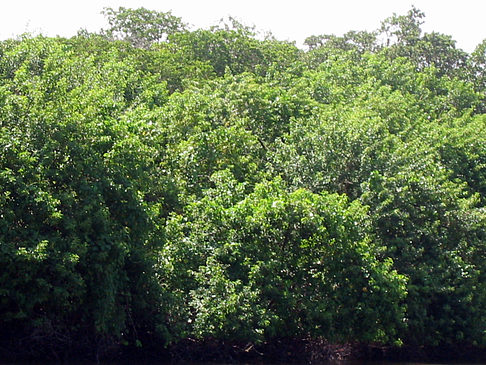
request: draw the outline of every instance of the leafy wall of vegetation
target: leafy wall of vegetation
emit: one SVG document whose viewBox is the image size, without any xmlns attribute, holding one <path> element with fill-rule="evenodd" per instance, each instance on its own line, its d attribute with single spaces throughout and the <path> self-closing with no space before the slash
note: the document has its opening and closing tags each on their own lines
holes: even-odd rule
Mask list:
<svg viewBox="0 0 486 365">
<path fill-rule="evenodd" d="M 82 32 L 70 39 L 27 36 L 0 42 L 0 350 L 9 355 L 18 351 L 40 357 L 91 350 L 98 353 L 112 346 L 163 346 L 188 338 L 264 343 L 281 337 L 324 338 L 332 342 L 349 341 L 438 345 L 455 343 L 486 346 L 486 42 L 470 55 L 456 48 L 450 36 L 420 31 L 423 14 L 414 8 L 406 15 L 387 18 L 377 32 L 350 32 L 342 36 L 327 35 L 308 37 L 306 52 L 287 42 L 258 37 L 254 30 L 234 21 L 205 30 L 189 31 L 181 20 L 171 14 L 121 8 L 105 10 L 111 27 L 97 34 Z"/>
</svg>

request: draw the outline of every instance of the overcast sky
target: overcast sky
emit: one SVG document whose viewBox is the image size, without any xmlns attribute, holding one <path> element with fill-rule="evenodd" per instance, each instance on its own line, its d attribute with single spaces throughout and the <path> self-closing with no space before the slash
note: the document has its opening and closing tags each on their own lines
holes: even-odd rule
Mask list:
<svg viewBox="0 0 486 365">
<path fill-rule="evenodd" d="M 229 15 L 235 17 L 247 25 L 256 25 L 259 30 L 272 32 L 278 39 L 296 41 L 299 46 L 307 36 L 321 34 L 334 34 L 339 35 L 350 30 L 373 30 L 379 27 L 381 21 L 394 13 L 405 14 L 414 5 L 426 14 L 424 30 L 428 32 L 435 31 L 451 35 L 457 42 L 457 46 L 469 52 L 486 37 L 486 0 L 327 0 L 300 0 L 296 1 L 278 0 L 149 0 L 84 0 L 80 1 L 60 0 L 0 0 L 0 39 L 5 39 L 27 32 L 52 36 L 73 36 L 81 27 L 91 31 L 97 31 L 106 25 L 104 18 L 100 13 L 104 6 L 116 8 L 120 6 L 135 8 L 144 7 L 152 10 L 170 11 L 195 27 L 206 27 L 216 24 L 218 20 Z"/>
</svg>

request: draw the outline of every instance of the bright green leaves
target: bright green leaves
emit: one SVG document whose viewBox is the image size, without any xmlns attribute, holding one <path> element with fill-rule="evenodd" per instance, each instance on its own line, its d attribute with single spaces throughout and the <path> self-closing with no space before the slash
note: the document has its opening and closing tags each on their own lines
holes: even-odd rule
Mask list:
<svg viewBox="0 0 486 365">
<path fill-rule="evenodd" d="M 254 192 L 241 200 L 214 198 L 215 194 L 220 198 L 230 193 L 225 184 L 210 191 L 210 195 L 189 207 L 184 217 L 174 217 L 169 223 L 167 234 L 167 245 L 162 254 L 166 261 L 161 268 L 163 275 L 177 275 L 176 287 L 171 290 L 180 293 L 181 304 L 189 305 L 187 316 L 189 330 L 199 337 L 212 336 L 237 340 L 269 339 L 283 333 L 289 336 L 322 336 L 335 340 L 357 339 L 386 341 L 395 338 L 403 316 L 403 309 L 399 304 L 405 295 L 405 278 L 391 270 L 390 262 L 379 262 L 376 257 L 376 249 L 367 234 L 366 211 L 357 201 L 351 204 L 342 196 L 325 194 L 317 195 L 304 190 L 298 190 L 292 193 L 287 192 L 281 180 L 256 185 Z"/>
<path fill-rule="evenodd" d="M 36 38 L 10 45 L 2 60 L 12 68 L 4 68 L 1 93 L 0 180 L 0 259 L 3 270 L 0 276 L 2 291 L 0 303 L 2 313 L 1 326 L 8 325 L 17 318 L 23 322 L 16 322 L 21 337 L 37 330 L 57 347 L 59 339 L 49 337 L 60 331 L 72 339 L 80 333 L 87 333 L 91 340 L 102 337 L 112 342 L 124 334 L 129 341 L 135 341 L 138 335 L 135 330 L 127 330 L 129 316 L 140 318 L 140 325 L 152 326 L 143 315 L 131 314 L 132 308 L 142 307 L 147 303 L 156 308 L 160 299 L 152 277 L 145 274 L 151 271 L 152 250 L 161 242 L 155 234 L 160 216 L 160 203 L 148 198 L 160 193 L 161 187 L 153 181 L 157 175 L 158 143 L 149 137 L 154 127 L 143 133 L 124 115 L 127 108 L 143 103 L 161 104 L 167 96 L 165 85 L 155 85 L 153 78 L 144 79 L 142 72 L 135 68 L 133 59 L 120 62 L 118 49 L 104 54 L 101 62 L 93 56 L 79 57 L 60 40 Z M 150 289 L 140 292 L 134 283 Z"/>
<path fill-rule="evenodd" d="M 484 108 L 484 43 L 469 57 L 456 48 L 451 38 L 436 33 L 422 34 L 420 10 L 387 19 L 382 30 L 389 35 L 390 45 L 378 44 L 379 32 L 348 32 L 343 37 L 323 36 L 308 38 L 309 53 L 269 37 L 259 41 L 254 30 L 237 23 L 188 32 L 181 21 L 169 13 L 107 8 L 111 28 L 102 35 L 82 33 L 71 39 L 27 38 L 0 43 L 0 313 L 0 330 L 23 337 L 35 332 L 56 349 L 80 340 L 79 348 L 116 344 L 139 347 L 151 343 L 157 346 L 189 337 L 250 342 L 267 341 L 284 335 L 296 338 L 322 338 L 331 341 L 389 342 L 428 345 L 447 343 L 485 344 L 486 314 L 485 220 L 485 119 L 480 113 Z"/>
</svg>

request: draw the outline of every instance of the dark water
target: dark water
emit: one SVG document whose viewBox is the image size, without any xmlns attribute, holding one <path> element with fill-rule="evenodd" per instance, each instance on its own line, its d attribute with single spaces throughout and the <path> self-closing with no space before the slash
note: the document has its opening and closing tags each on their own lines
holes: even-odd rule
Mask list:
<svg viewBox="0 0 486 365">
<path fill-rule="evenodd" d="M 63 362 L 64 363 L 56 362 L 22 362 L 20 363 L 4 362 L 0 361 L 0 365 L 77 365 L 169 365 L 167 364 L 176 365 L 235 365 L 234 363 L 202 363 L 182 362 L 178 363 L 156 362 L 139 362 L 135 361 L 127 362 Z M 460 362 L 438 362 L 430 363 L 408 362 L 373 361 L 333 361 L 321 362 L 317 365 L 486 365 L 486 360 L 483 362 L 476 362 L 472 363 Z M 236 365 L 308 365 L 307 363 L 273 363 L 257 362 L 253 363 L 247 362 L 249 363 L 236 363 Z"/>
</svg>

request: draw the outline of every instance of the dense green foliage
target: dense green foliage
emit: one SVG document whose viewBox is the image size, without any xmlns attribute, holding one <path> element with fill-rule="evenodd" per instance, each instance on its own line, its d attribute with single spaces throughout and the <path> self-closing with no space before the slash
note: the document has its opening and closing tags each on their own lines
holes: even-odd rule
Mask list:
<svg viewBox="0 0 486 365">
<path fill-rule="evenodd" d="M 168 13 L 120 8 L 105 10 L 111 28 L 94 35 L 83 32 L 72 38 L 26 37 L 0 42 L 0 350 L 21 348 L 34 356 L 50 356 L 93 348 L 97 355 L 114 345 L 143 347 L 150 343 L 160 347 L 188 338 L 258 343 L 284 337 L 370 342 L 436 345 L 457 343 L 486 346 L 486 47 L 483 41 L 471 55 L 457 49 L 449 35 L 421 33 L 422 12 L 413 8 L 407 15 L 388 18 L 376 32 L 350 32 L 342 36 L 327 35 L 308 37 L 306 51 L 268 36 L 262 41 L 254 30 L 234 21 L 205 30 L 188 31 L 182 20 Z"/>
</svg>

